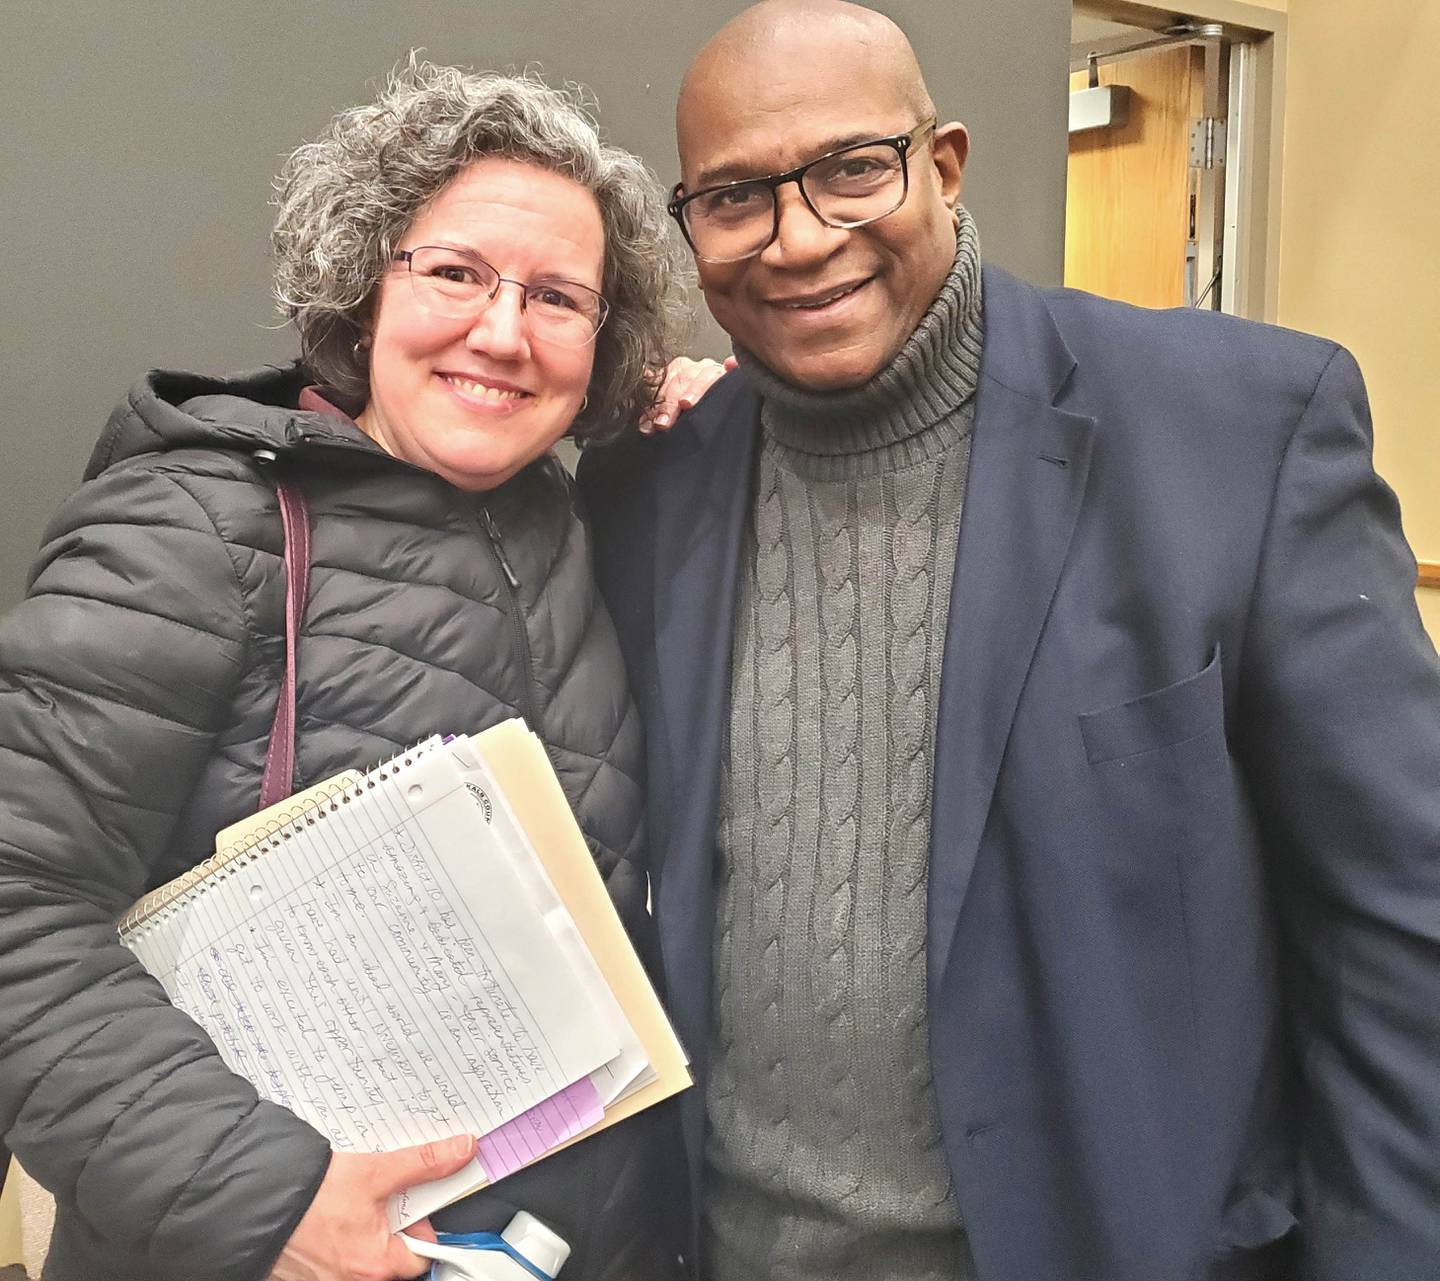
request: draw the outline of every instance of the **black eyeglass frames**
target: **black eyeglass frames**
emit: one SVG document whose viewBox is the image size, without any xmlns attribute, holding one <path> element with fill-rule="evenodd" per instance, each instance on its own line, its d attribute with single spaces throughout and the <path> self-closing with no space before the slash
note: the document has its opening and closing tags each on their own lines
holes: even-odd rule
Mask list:
<svg viewBox="0 0 1440 1281">
<path fill-rule="evenodd" d="M 905 133 L 855 143 L 817 157 L 785 173 L 730 182 L 683 195 L 678 184 L 667 207 L 698 259 L 710 263 L 736 262 L 762 252 L 779 235 L 777 188 L 794 181 L 810 211 L 824 224 L 839 228 L 856 228 L 881 219 L 901 207 L 908 193 L 908 156 L 937 126 L 932 116 Z"/>
</svg>

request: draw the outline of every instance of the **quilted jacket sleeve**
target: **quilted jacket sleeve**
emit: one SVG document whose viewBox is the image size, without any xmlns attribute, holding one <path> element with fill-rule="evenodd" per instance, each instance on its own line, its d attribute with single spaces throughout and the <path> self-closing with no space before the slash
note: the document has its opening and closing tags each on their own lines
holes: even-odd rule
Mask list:
<svg viewBox="0 0 1440 1281">
<path fill-rule="evenodd" d="M 262 1277 L 306 1208 L 329 1163 L 324 1139 L 289 1112 L 259 1100 L 250 1085 L 225 1067 L 201 1029 L 173 1007 L 116 936 L 115 919 L 144 889 L 213 743 L 248 655 L 245 601 L 231 553 L 181 476 L 150 466 L 119 468 L 84 486 L 52 522 L 25 601 L 0 624 L 0 1016 L 0 1130 L 26 1168 L 107 1243 L 152 1260 L 157 1272 L 241 1281 Z"/>
</svg>

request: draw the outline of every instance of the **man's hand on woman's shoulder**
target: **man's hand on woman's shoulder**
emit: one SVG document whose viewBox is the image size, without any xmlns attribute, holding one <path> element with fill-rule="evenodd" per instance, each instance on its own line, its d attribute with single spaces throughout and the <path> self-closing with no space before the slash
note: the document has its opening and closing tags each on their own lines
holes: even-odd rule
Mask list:
<svg viewBox="0 0 1440 1281">
<path fill-rule="evenodd" d="M 706 358 L 675 357 L 659 375 L 660 385 L 655 403 L 641 418 L 639 429 L 645 435 L 669 429 L 682 412 L 694 407 L 714 383 L 735 367 L 737 362 L 733 356 L 725 359 L 723 363 Z"/>
</svg>

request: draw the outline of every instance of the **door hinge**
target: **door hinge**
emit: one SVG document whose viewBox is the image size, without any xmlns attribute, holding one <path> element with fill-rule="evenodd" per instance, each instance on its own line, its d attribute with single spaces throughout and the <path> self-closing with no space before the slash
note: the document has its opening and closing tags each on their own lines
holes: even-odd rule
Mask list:
<svg viewBox="0 0 1440 1281">
<path fill-rule="evenodd" d="M 1193 168 L 1210 169 L 1223 166 L 1225 162 L 1226 138 L 1226 120 L 1222 118 L 1205 117 L 1191 123 L 1189 134 L 1189 165 Z"/>
</svg>

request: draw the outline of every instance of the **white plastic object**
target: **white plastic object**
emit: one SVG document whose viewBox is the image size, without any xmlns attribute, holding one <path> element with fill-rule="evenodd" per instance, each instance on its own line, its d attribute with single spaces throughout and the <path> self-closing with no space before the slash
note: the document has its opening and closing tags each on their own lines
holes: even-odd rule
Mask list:
<svg viewBox="0 0 1440 1281">
<path fill-rule="evenodd" d="M 567 1242 L 543 1223 L 525 1211 L 518 1211 L 501 1235 L 508 1244 L 542 1272 L 553 1278 L 557 1276 L 569 1257 L 570 1248 Z"/>
<path fill-rule="evenodd" d="M 507 1253 L 498 1249 L 480 1249 L 429 1242 L 401 1233 L 401 1237 L 412 1253 L 434 1260 L 429 1281 L 536 1281 L 535 1273 L 526 1269 Z M 570 1255 L 570 1247 L 561 1237 L 527 1212 L 520 1211 L 511 1220 L 499 1237 L 543 1275 L 555 1278 Z"/>
</svg>

